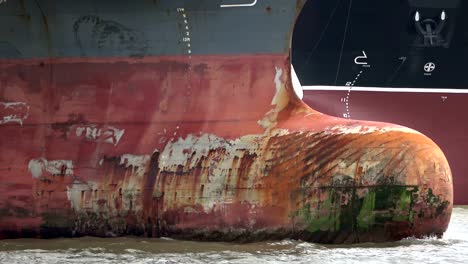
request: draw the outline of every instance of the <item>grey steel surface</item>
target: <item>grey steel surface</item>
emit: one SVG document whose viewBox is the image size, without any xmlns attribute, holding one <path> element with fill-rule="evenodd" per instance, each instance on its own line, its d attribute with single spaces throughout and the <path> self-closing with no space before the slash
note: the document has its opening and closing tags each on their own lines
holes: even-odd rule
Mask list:
<svg viewBox="0 0 468 264">
<path fill-rule="evenodd" d="M 136 1 L 120 0 L 109 1 L 77 0 L 8 0 L 0 4 L 0 58 L 76 57 L 129 56 L 141 57 L 145 56 L 176 55 L 239 54 L 278 53 L 288 49 L 290 26 L 295 17 L 297 5 L 296 0 L 259 0 L 255 6 L 222 8 L 221 4 L 248 3 L 252 0 L 140 0 Z"/>
</svg>

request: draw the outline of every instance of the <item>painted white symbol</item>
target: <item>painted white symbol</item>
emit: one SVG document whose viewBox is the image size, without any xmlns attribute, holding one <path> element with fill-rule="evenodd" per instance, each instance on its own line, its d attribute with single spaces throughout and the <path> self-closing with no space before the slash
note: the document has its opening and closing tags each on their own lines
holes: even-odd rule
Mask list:
<svg viewBox="0 0 468 264">
<path fill-rule="evenodd" d="M 239 7 L 251 7 L 256 5 L 258 1 L 259 0 L 253 0 L 253 2 L 252 3 L 244 4 L 223 4 L 219 6 L 222 8 Z"/>
<path fill-rule="evenodd" d="M 24 102 L 0 102 L 0 125 L 10 123 L 17 123 L 23 126 L 23 122 L 28 118 L 29 114 L 30 106 L 28 105 Z"/>
<path fill-rule="evenodd" d="M 440 17 L 441 21 L 445 21 L 447 18 L 447 16 L 445 11 L 444 9 L 441 13 Z M 419 11 L 418 10 L 415 14 L 414 20 L 417 22 L 419 22 L 421 18 Z"/>
<path fill-rule="evenodd" d="M 444 102 L 449 98 L 447 96 L 441 96 L 442 101 Z"/>
<path fill-rule="evenodd" d="M 416 22 L 419 22 L 420 20 L 420 15 L 418 10 L 415 14 L 415 18 L 414 18 Z"/>
<path fill-rule="evenodd" d="M 364 50 L 363 52 L 362 50 L 363 56 L 357 56 L 354 60 L 355 64 L 360 65 L 366 65 L 369 64 L 365 61 L 361 61 L 366 59 L 368 58 Z"/>
<path fill-rule="evenodd" d="M 7 0 L 0 0 L 0 4 L 3 4 L 7 2 Z"/>
<path fill-rule="evenodd" d="M 424 71 L 428 73 L 429 73 L 435 70 L 436 66 L 433 62 L 429 62 L 425 64 L 424 67 Z"/>
<path fill-rule="evenodd" d="M 105 126 L 101 127 L 97 125 L 87 125 L 89 126 L 76 127 L 76 137 L 80 137 L 84 136 L 87 140 L 98 142 L 103 142 L 111 144 L 117 146 L 125 132 L 125 129 L 120 129 L 110 126 Z"/>
</svg>

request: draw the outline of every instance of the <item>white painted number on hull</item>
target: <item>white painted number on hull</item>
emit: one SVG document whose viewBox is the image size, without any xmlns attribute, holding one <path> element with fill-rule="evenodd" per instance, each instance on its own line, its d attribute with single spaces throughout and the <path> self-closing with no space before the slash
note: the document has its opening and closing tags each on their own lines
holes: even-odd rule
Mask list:
<svg viewBox="0 0 468 264">
<path fill-rule="evenodd" d="M 186 52 L 188 55 L 190 59 L 191 57 L 192 51 L 191 46 L 190 29 L 189 25 L 188 16 L 186 12 L 185 8 L 177 8 L 177 12 L 180 14 L 184 24 L 185 29 L 184 34 L 185 36 L 182 37 L 182 42 L 184 42 L 186 46 Z"/>
<path fill-rule="evenodd" d="M 0 0 L 0 4 L 3 4 L 7 2 L 7 0 Z"/>
<path fill-rule="evenodd" d="M 253 2 L 252 3 L 242 4 L 223 4 L 219 6 L 222 8 L 239 7 L 251 7 L 256 5 L 258 1 L 259 0 L 253 0 Z"/>
</svg>

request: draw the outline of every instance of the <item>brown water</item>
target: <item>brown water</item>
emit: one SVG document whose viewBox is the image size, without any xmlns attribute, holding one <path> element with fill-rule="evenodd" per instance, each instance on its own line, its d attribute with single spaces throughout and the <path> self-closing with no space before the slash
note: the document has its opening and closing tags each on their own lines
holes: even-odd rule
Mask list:
<svg viewBox="0 0 468 264">
<path fill-rule="evenodd" d="M 277 242 L 269 242 L 246 244 L 218 243 L 207 243 L 180 241 L 168 239 L 112 238 L 90 238 L 43 240 L 25 239 L 0 241 L 0 263 L 45 263 L 49 264 L 58 263 L 189 263 L 294 263 L 431 263 L 468 263 L 468 208 L 454 208 L 450 226 L 443 239 L 430 238 L 426 239 L 406 239 L 395 243 L 374 244 L 370 243 L 366 244 L 339 246 L 320 245 L 306 242 L 288 240 Z"/>
</svg>

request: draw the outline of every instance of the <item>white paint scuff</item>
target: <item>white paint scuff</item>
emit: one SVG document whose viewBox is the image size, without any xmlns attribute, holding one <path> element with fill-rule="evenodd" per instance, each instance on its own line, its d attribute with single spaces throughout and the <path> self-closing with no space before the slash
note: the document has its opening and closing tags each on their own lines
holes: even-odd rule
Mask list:
<svg viewBox="0 0 468 264">
<path fill-rule="evenodd" d="M 160 170 L 168 172 L 176 172 L 180 169 L 180 165 L 184 166 L 184 170 L 192 170 L 197 167 L 199 162 L 203 160 L 203 169 L 205 170 L 202 177 L 207 177 L 204 180 L 204 196 L 196 199 L 204 199 L 201 203 L 206 211 L 211 210 L 214 205 L 222 203 L 223 200 L 229 198 L 230 193 L 227 197 L 218 194 L 223 191 L 226 185 L 232 184 L 226 181 L 228 173 L 237 173 L 241 165 L 241 160 L 247 155 L 256 155 L 251 166 L 251 173 L 256 174 L 264 169 L 265 164 L 259 161 L 262 159 L 257 155 L 261 155 L 259 150 L 264 148 L 265 140 L 267 138 L 262 135 L 254 135 L 242 137 L 235 140 L 227 140 L 211 134 L 204 134 L 200 136 L 189 135 L 185 138 L 179 138 L 177 141 L 168 143 L 160 155 L 159 162 L 159 166 Z M 256 178 L 249 176 L 247 186 L 252 186 Z M 258 194 L 251 193 L 252 197 L 256 199 L 254 196 Z M 169 193 L 168 197 L 172 197 Z"/>
<path fill-rule="evenodd" d="M 28 118 L 29 114 L 30 107 L 24 102 L 0 102 L 0 111 L 1 115 L 0 120 L 0 125 L 2 124 L 13 123 L 17 123 L 23 126 L 23 122 Z"/>
<path fill-rule="evenodd" d="M 281 87 L 282 89 L 283 85 L 281 81 L 281 78 L 283 71 L 281 68 L 277 67 L 275 67 L 276 72 L 274 80 L 276 91 L 275 95 L 272 101 L 272 105 L 277 105 L 279 100 L 278 98 L 280 95 Z"/>
<path fill-rule="evenodd" d="M 282 82 L 281 77 L 283 73 L 283 69 L 280 67 L 275 67 L 275 72 L 276 70 L 274 81 L 276 91 L 271 103 L 275 108 L 266 113 L 265 117 L 257 122 L 260 126 L 266 129 L 274 127 L 277 123 L 277 117 L 280 111 L 284 109 L 287 105 L 289 101 L 289 97 L 286 90 L 285 83 Z"/>
<path fill-rule="evenodd" d="M 142 179 L 144 177 L 150 162 L 150 155 L 123 154 L 120 157 L 119 165 L 127 168 L 130 173 L 126 173 L 125 178 L 118 182 L 121 194 L 122 194 L 122 202 L 120 210 L 124 211 L 133 210 L 139 211 L 142 209 L 141 200 L 141 191 L 140 191 Z M 74 181 L 72 185 L 67 187 L 67 195 L 72 207 L 77 211 L 86 210 L 91 210 L 96 211 L 101 210 L 109 210 L 108 213 L 113 214 L 117 213 L 114 202 L 116 193 L 100 192 L 94 192 L 102 189 L 102 182 L 98 181 L 90 181 L 84 182 L 78 181 Z M 107 200 L 110 206 L 101 207 L 95 202 L 100 199 Z M 105 161 L 102 159 L 98 162 L 99 166 L 103 166 Z"/>
<path fill-rule="evenodd" d="M 127 168 L 131 166 L 134 167 L 144 167 L 149 162 L 150 158 L 150 156 L 148 155 L 139 155 L 127 154 L 123 154 L 121 157 L 120 163 L 121 165 L 125 165 Z"/>
<path fill-rule="evenodd" d="M 144 173 L 150 161 L 150 156 L 148 155 L 139 155 L 127 154 L 123 154 L 121 157 L 120 161 L 120 165 L 124 165 L 127 168 L 132 167 L 133 171 L 133 173 L 137 175 L 138 176 L 144 176 Z"/>
<path fill-rule="evenodd" d="M 206 156 L 210 150 L 229 146 L 230 144 L 228 141 L 210 134 L 205 134 L 200 137 L 189 135 L 185 138 L 180 138 L 175 142 L 168 143 L 165 148 L 161 154 L 160 159 L 161 165 L 166 168 L 174 168 L 178 166 L 182 161 L 184 162 L 189 159 L 193 152 L 197 153 L 192 159 L 191 164 L 188 165 L 192 167 L 196 165 L 197 160 L 201 158 L 202 156 Z"/>
<path fill-rule="evenodd" d="M 42 176 L 44 172 L 46 172 L 51 175 L 58 175 L 71 176 L 74 174 L 73 167 L 73 162 L 70 160 L 53 160 L 49 161 L 44 158 L 42 158 L 29 160 L 28 168 L 31 174 L 34 178 L 38 178 Z"/>
</svg>

